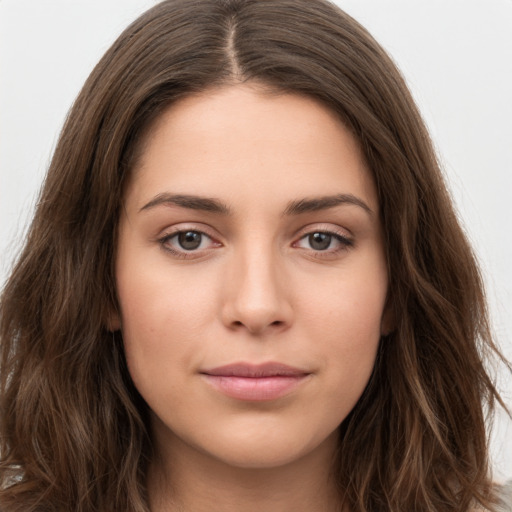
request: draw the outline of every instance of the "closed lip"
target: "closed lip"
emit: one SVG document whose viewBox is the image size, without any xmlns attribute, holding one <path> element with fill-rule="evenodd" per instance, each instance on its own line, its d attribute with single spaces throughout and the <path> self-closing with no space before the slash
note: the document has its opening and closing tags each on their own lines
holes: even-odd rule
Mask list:
<svg viewBox="0 0 512 512">
<path fill-rule="evenodd" d="M 290 394 L 298 388 L 307 380 L 311 373 L 302 369 L 275 362 L 261 364 L 235 363 L 204 370 L 200 372 L 207 384 L 216 391 L 230 398 L 243 401 L 261 402 L 275 400 Z"/>
<path fill-rule="evenodd" d="M 210 369 L 202 370 L 200 373 L 213 376 L 237 377 L 254 378 L 260 378 L 280 376 L 285 377 L 295 377 L 307 375 L 311 373 L 302 369 L 276 362 L 271 362 L 260 364 L 254 364 L 241 362 L 217 367 Z"/>
</svg>

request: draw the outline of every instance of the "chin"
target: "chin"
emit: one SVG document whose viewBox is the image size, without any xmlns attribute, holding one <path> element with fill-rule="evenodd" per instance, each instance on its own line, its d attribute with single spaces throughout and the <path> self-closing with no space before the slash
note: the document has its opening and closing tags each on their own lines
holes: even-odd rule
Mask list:
<svg viewBox="0 0 512 512">
<path fill-rule="evenodd" d="M 283 467 L 308 457 L 314 457 L 325 451 L 334 453 L 338 440 L 338 428 L 326 436 L 313 433 L 307 433 L 299 431 L 291 432 L 285 429 L 275 430 L 262 429 L 258 432 L 233 433 L 227 436 L 212 437 L 209 442 L 197 447 L 207 455 L 229 466 L 246 469 L 269 469 Z"/>
</svg>

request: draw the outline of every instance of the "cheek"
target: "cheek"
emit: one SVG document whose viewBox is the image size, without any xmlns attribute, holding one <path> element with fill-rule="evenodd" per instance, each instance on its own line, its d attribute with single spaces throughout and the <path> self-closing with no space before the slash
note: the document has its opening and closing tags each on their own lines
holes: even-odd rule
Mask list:
<svg viewBox="0 0 512 512">
<path fill-rule="evenodd" d="M 333 308 L 328 318 L 328 326 L 325 330 L 325 335 L 321 342 L 325 366 L 333 370 L 330 374 L 335 380 L 341 381 L 344 389 L 362 390 L 371 374 L 374 364 L 377 350 L 380 339 L 381 307 L 380 301 L 375 303 L 373 309 L 367 300 L 364 304 L 348 300 L 339 300 L 337 308 Z"/>
<path fill-rule="evenodd" d="M 177 368 L 188 368 L 199 343 L 206 338 L 204 334 L 210 324 L 213 315 L 212 296 L 213 283 L 206 281 L 196 274 L 191 277 L 182 272 L 172 272 L 168 265 L 154 264 L 141 265 L 137 263 L 136 252 L 131 252 L 129 258 L 119 259 L 117 271 L 117 289 L 121 313 L 121 328 L 123 335 L 126 358 L 130 373 L 137 387 L 143 387 L 147 384 L 141 380 L 168 382 L 171 376 Z"/>
<path fill-rule="evenodd" d="M 379 257 L 379 251 L 366 251 L 356 262 L 341 269 L 334 275 L 329 275 L 321 281 L 312 278 L 306 288 L 308 293 L 303 295 L 301 302 L 301 316 L 306 319 L 305 325 L 309 325 L 319 334 L 324 333 L 328 339 L 343 339 L 343 346 L 357 350 L 359 346 L 363 346 L 371 339 L 380 339 L 381 325 L 386 300 L 388 284 L 387 272 L 384 259 Z"/>
<path fill-rule="evenodd" d="M 301 319 L 297 320 L 308 330 L 308 338 L 315 341 L 313 347 L 319 358 L 328 380 L 329 395 L 347 414 L 355 404 L 365 388 L 373 369 L 381 335 L 381 326 L 387 291 L 387 275 L 384 263 L 362 266 L 360 273 L 353 267 L 343 276 L 340 272 L 339 280 L 332 285 L 321 289 L 311 286 L 307 301 L 303 302 Z"/>
</svg>

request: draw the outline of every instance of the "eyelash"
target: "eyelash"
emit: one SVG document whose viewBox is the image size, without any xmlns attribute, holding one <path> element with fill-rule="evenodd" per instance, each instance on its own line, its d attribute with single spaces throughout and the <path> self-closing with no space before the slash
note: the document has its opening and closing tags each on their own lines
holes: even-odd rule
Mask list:
<svg viewBox="0 0 512 512">
<path fill-rule="evenodd" d="M 182 234 L 191 233 L 198 234 L 202 237 L 206 237 L 214 242 L 215 246 L 219 247 L 222 245 L 220 242 L 216 242 L 212 236 L 205 232 L 201 230 L 195 229 L 181 229 L 165 235 L 158 240 L 163 250 L 164 250 L 170 253 L 175 257 L 183 259 L 197 258 L 197 250 L 176 249 L 169 245 L 169 243 L 172 239 L 177 237 Z M 201 245 L 203 242 L 201 239 Z"/>
<path fill-rule="evenodd" d="M 342 233 L 325 229 L 317 229 L 302 234 L 298 240 L 291 245 L 294 247 L 303 249 L 306 251 L 311 251 L 316 258 L 324 258 L 335 255 L 343 251 L 347 251 L 354 246 L 354 241 Z M 183 249 L 176 249 L 169 245 L 169 242 L 180 235 L 188 233 L 193 233 L 210 239 L 217 248 L 223 245 L 218 242 L 209 234 L 197 229 L 181 229 L 165 235 L 157 240 L 163 249 L 170 253 L 175 257 L 182 259 L 186 259 L 197 258 L 198 254 L 198 249 L 193 249 L 189 250 Z M 338 248 L 332 249 L 318 250 L 299 247 L 298 244 L 309 237 L 317 234 L 327 235 L 331 237 L 330 244 L 333 239 L 340 244 Z M 201 239 L 201 244 L 204 242 Z"/>
<path fill-rule="evenodd" d="M 354 240 L 348 237 L 343 233 L 326 229 L 316 229 L 305 233 L 292 245 L 299 248 L 298 244 L 309 237 L 318 234 L 326 235 L 331 238 L 329 242 L 330 246 L 333 240 L 339 244 L 337 248 L 331 249 L 319 250 L 304 248 L 304 250 L 312 252 L 312 256 L 316 258 L 327 258 L 338 255 L 341 252 L 347 251 L 354 246 Z"/>
</svg>

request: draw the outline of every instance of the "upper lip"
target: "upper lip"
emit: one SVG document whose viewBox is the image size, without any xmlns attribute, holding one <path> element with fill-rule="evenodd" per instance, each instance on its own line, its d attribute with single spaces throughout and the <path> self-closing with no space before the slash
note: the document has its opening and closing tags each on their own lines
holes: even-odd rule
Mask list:
<svg viewBox="0 0 512 512">
<path fill-rule="evenodd" d="M 203 370 L 200 373 L 213 376 L 230 376 L 254 378 L 260 378 L 276 376 L 297 376 L 306 375 L 310 373 L 302 369 L 294 367 L 284 364 L 275 362 L 271 362 L 260 364 L 254 364 L 241 362 Z"/>
</svg>

